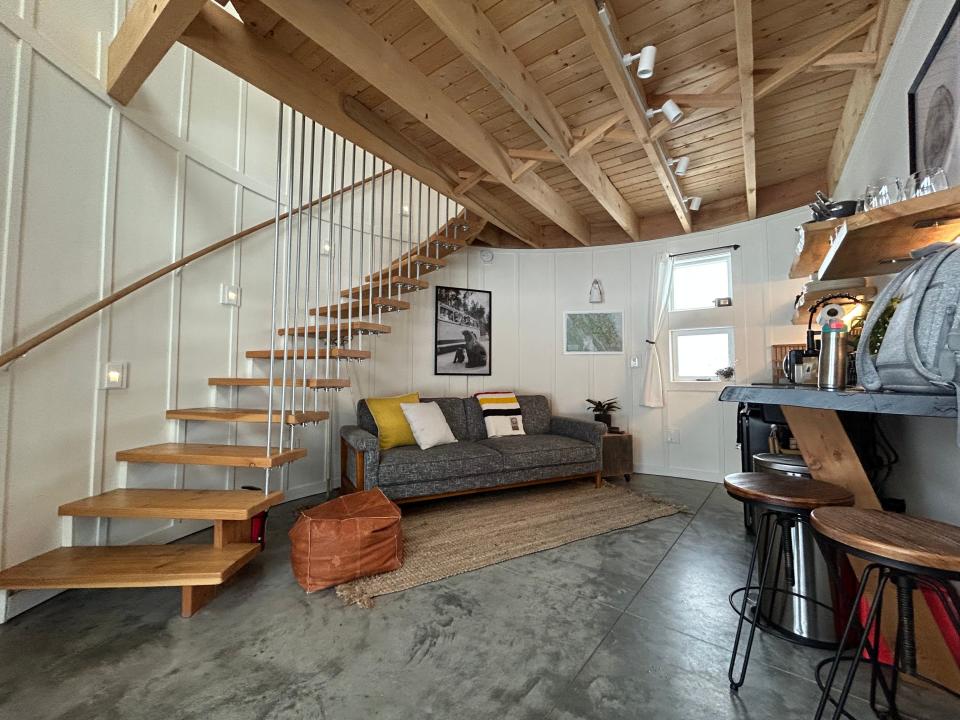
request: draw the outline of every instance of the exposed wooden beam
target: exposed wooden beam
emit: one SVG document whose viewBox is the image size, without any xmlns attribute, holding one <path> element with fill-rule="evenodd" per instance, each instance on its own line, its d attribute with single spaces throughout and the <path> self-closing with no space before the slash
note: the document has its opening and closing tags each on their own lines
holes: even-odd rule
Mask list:
<svg viewBox="0 0 960 720">
<path fill-rule="evenodd" d="M 535 174 L 527 174 L 514 183 L 510 177 L 517 164 L 493 136 L 461 107 L 438 89 L 428 77 L 341 0 L 262 0 L 264 4 L 289 22 L 307 37 L 398 104 L 480 166 L 495 176 L 540 212 L 585 243 L 589 242 L 589 226 L 585 219 L 567 201 Z"/>
<path fill-rule="evenodd" d="M 545 162 L 556 163 L 560 161 L 556 154 L 550 150 L 545 148 L 517 148 L 515 149 L 508 149 L 507 153 L 510 157 L 523 160 L 535 160 L 541 162 Z"/>
<path fill-rule="evenodd" d="M 755 89 L 755 100 L 760 100 L 802 72 L 815 62 L 823 57 L 841 43 L 857 35 L 865 30 L 873 23 L 877 16 L 877 9 L 875 6 L 853 21 L 839 27 L 829 33 L 819 42 L 804 53 L 791 59 L 779 70 L 771 76 L 760 83 Z"/>
<path fill-rule="evenodd" d="M 599 121 L 591 128 L 583 133 L 570 149 L 569 154 L 572 156 L 590 148 L 595 144 L 603 139 L 603 137 L 626 119 L 626 113 L 620 110 Z"/>
<path fill-rule="evenodd" d="M 205 5 L 206 0 L 138 0 L 128 11 L 119 31 L 109 46 L 107 66 L 107 93 L 120 103 L 125 105 L 130 102 L 143 83 L 156 67 Z"/>
<path fill-rule="evenodd" d="M 752 4 L 751 0 L 734 0 L 735 28 L 739 81 L 741 101 L 741 132 L 743 144 L 745 185 L 748 219 L 756 219 L 757 207 L 757 186 L 754 101 L 754 62 Z"/>
<path fill-rule="evenodd" d="M 180 42 L 195 52 L 383 159 L 390 164 L 449 196 L 459 182 L 453 169 L 445 167 L 421 148 L 392 129 L 376 114 L 323 81 L 267 39 L 262 38 L 210 0 L 180 38 Z M 507 203 L 478 187 L 459 200 L 470 211 L 493 222 L 534 247 L 539 243 L 540 229 Z"/>
<path fill-rule="evenodd" d="M 854 52 L 830 53 L 805 68 L 803 72 L 833 72 L 873 68 L 877 61 L 877 52 Z M 780 57 L 756 59 L 754 65 L 755 71 L 773 71 L 782 69 L 786 64 L 796 60 L 798 56 Z"/>
<path fill-rule="evenodd" d="M 881 0 L 878 9 L 877 21 L 871 29 L 865 42 L 864 51 L 876 53 L 876 61 L 873 67 L 856 71 L 847 99 L 828 162 L 827 173 L 827 185 L 830 192 L 835 188 L 838 181 L 874 92 L 910 0 Z"/>
<path fill-rule="evenodd" d="M 651 124 L 646 115 L 647 106 L 642 88 L 636 84 L 632 74 L 623 66 L 622 57 L 623 37 L 611 6 L 605 2 L 599 13 L 596 0 L 565 0 L 575 13 L 590 45 L 600 64 L 647 156 L 685 232 L 691 232 L 692 223 L 682 190 L 668 162 L 667 157 L 659 141 L 650 138 Z M 605 15 L 606 23 L 601 17 L 601 12 Z"/>
<path fill-rule="evenodd" d="M 500 184 L 498 180 L 488 173 L 481 178 L 481 182 L 484 182 L 496 184 Z M 457 174 L 460 179 L 467 179 L 471 177 L 473 173 L 469 171 L 465 171 L 461 170 Z"/>
<path fill-rule="evenodd" d="M 475 170 L 462 182 L 454 189 L 454 194 L 457 198 L 462 196 L 481 181 L 486 172 L 484 168 L 480 167 Z"/>
<path fill-rule="evenodd" d="M 641 222 L 639 217 L 589 153 L 570 153 L 574 143 L 570 129 L 563 117 L 506 42 L 475 0 L 414 0 L 450 40 L 474 65 L 477 69 L 580 182 L 587 191 L 630 236 L 639 239 Z M 523 166 L 512 174 L 513 181 L 530 176 L 541 160 L 530 158 Z"/>
<path fill-rule="evenodd" d="M 737 93 L 672 93 L 663 95 L 652 95 L 647 98 L 650 107 L 660 107 L 666 100 L 671 99 L 679 105 L 690 108 L 714 108 L 725 109 L 738 106 L 741 100 Z"/>
</svg>

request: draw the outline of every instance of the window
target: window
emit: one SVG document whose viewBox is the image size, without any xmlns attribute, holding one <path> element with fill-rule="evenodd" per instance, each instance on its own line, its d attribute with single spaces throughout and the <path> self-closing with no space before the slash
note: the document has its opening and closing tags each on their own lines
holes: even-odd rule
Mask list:
<svg viewBox="0 0 960 720">
<path fill-rule="evenodd" d="M 705 381 L 717 381 L 717 370 L 732 366 L 734 362 L 734 328 L 729 327 L 671 330 L 671 356 L 672 380 L 676 382 Z"/>
<path fill-rule="evenodd" d="M 700 255 L 676 260 L 673 266 L 670 311 L 681 311 L 713 308 L 715 298 L 732 297 L 732 284 L 731 257 L 729 252 L 716 254 Z"/>
</svg>

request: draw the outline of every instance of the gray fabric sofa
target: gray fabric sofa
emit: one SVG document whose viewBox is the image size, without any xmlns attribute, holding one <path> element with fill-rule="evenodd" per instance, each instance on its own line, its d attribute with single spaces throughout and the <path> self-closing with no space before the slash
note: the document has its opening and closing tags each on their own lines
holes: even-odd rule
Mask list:
<svg viewBox="0 0 960 720">
<path fill-rule="evenodd" d="M 380 451 L 376 424 L 364 400 L 357 407 L 358 425 L 341 427 L 341 488 L 343 492 L 379 488 L 391 499 L 401 501 L 435 496 L 463 494 L 512 486 L 588 477 L 601 484 L 601 438 L 606 429 L 602 423 L 552 416 L 546 396 L 518 396 L 526 435 L 488 438 L 479 403 L 475 398 L 422 398 L 421 402 L 437 402 L 458 442 L 422 450 L 414 445 Z"/>
</svg>

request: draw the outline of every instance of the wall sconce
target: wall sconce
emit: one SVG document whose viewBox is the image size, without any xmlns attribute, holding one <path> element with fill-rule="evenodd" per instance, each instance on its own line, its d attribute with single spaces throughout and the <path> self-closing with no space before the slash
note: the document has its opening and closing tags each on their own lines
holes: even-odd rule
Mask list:
<svg viewBox="0 0 960 720">
<path fill-rule="evenodd" d="M 589 293 L 589 302 L 592 304 L 599 304 L 604 302 L 604 292 L 600 282 L 597 278 L 592 281 Z"/>
</svg>

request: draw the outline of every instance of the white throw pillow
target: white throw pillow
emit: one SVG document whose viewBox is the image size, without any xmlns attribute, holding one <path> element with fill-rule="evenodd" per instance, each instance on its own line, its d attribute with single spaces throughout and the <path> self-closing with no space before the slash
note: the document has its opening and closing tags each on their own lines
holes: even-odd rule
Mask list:
<svg viewBox="0 0 960 720">
<path fill-rule="evenodd" d="M 400 407 L 410 426 L 419 447 L 425 450 L 435 446 L 453 443 L 457 442 L 437 402 L 428 403 L 401 403 Z"/>
</svg>

